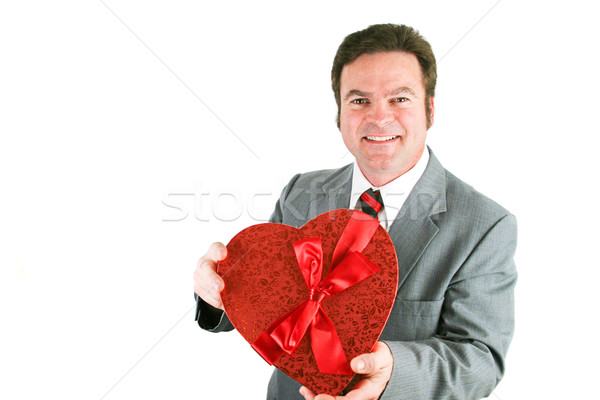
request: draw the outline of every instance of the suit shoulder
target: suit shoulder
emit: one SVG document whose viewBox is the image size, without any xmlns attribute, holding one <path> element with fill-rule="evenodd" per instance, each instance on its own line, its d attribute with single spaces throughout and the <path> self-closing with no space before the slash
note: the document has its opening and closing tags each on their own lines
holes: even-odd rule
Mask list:
<svg viewBox="0 0 600 400">
<path fill-rule="evenodd" d="M 349 164 L 341 168 L 335 169 L 328 169 L 312 171 L 298 174 L 293 177 L 288 186 L 302 187 L 319 186 L 326 183 L 342 179 L 345 180 L 350 176 L 351 178 L 352 168 L 352 164 Z"/>
<path fill-rule="evenodd" d="M 479 192 L 470 185 L 461 180 L 447 170 L 445 171 L 446 177 L 447 189 L 446 196 L 448 212 L 455 215 L 469 216 L 483 223 L 492 224 L 502 219 L 507 216 L 514 218 L 509 211 L 493 200 Z"/>
</svg>

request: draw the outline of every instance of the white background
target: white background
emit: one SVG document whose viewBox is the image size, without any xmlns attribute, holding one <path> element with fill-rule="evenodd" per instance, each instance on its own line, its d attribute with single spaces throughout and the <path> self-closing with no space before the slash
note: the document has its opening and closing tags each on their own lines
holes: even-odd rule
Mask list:
<svg viewBox="0 0 600 400">
<path fill-rule="evenodd" d="M 267 218 L 283 185 L 296 172 L 341 166 L 351 162 L 334 123 L 336 110 L 329 79 L 332 58 L 343 36 L 373 23 L 392 22 L 416 26 L 431 43 L 438 58 L 436 117 L 427 141 L 446 168 L 516 214 L 519 223 L 517 329 L 509 354 L 507 374 L 490 399 L 529 399 L 600 398 L 597 389 L 598 331 L 598 142 L 598 22 L 589 1 L 396 1 L 281 2 L 107 1 L 3 2 L 0 8 L 0 399 L 162 399 L 263 398 L 271 370 L 237 333 L 213 335 L 200 330 L 193 320 L 192 274 L 197 259 L 214 240 L 226 242 L 239 230 Z"/>
</svg>

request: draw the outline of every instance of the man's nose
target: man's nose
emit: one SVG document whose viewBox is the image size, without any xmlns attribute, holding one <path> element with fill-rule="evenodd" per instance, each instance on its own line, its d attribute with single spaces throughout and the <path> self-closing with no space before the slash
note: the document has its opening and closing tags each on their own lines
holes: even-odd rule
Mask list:
<svg viewBox="0 0 600 400">
<path fill-rule="evenodd" d="M 379 126 L 384 126 L 392 122 L 394 118 L 392 111 L 387 103 L 376 103 L 371 106 L 369 114 L 370 123 L 371 122 Z"/>
</svg>

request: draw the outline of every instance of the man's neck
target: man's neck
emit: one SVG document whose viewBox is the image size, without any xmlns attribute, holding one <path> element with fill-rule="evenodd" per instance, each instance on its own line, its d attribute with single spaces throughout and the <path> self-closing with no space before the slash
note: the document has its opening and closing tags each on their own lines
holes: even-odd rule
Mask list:
<svg viewBox="0 0 600 400">
<path fill-rule="evenodd" d="M 375 188 L 381 187 L 403 175 L 406 171 L 399 173 L 390 173 L 388 174 L 379 172 L 374 174 L 370 173 L 359 166 L 361 171 L 365 177 L 371 184 Z"/>
</svg>

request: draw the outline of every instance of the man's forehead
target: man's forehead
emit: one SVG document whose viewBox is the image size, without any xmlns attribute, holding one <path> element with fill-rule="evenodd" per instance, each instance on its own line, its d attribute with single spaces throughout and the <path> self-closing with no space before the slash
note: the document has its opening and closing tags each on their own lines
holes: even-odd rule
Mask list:
<svg viewBox="0 0 600 400">
<path fill-rule="evenodd" d="M 420 66 L 415 54 L 395 51 L 391 52 L 368 54 L 364 54 L 360 56 L 352 62 L 345 65 L 342 70 L 340 84 L 343 93 L 350 90 L 369 91 L 369 87 L 376 87 L 387 86 L 385 92 L 396 91 L 406 91 L 407 88 L 414 91 L 417 87 L 422 86 L 422 75 Z"/>
</svg>

